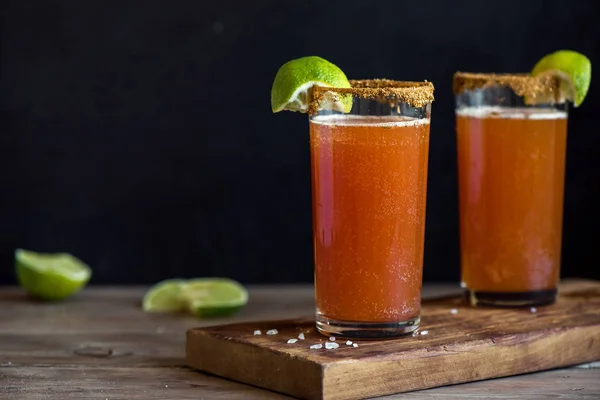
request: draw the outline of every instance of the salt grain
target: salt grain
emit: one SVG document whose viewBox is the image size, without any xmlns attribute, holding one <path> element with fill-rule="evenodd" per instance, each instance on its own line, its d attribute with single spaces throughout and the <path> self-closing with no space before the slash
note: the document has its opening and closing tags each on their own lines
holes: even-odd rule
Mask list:
<svg viewBox="0 0 600 400">
<path fill-rule="evenodd" d="M 332 342 L 326 342 L 325 344 L 325 348 L 328 349 L 335 349 L 339 347 L 339 344 Z"/>
<path fill-rule="evenodd" d="M 534 307 L 531 307 L 530 310 L 531 313 L 536 313 L 537 311 L 538 310 Z"/>
<path fill-rule="evenodd" d="M 428 330 L 424 330 L 420 332 L 420 335 L 427 335 L 428 334 Z"/>
<path fill-rule="evenodd" d="M 458 313 L 458 310 L 454 308 L 450 310 L 451 315 L 452 314 L 455 315 Z"/>
<path fill-rule="evenodd" d="M 265 333 L 268 335 L 274 335 L 278 334 L 278 330 L 276 329 L 273 329 L 269 330 Z"/>
<path fill-rule="evenodd" d="M 312 345 L 311 344 L 310 349 L 321 349 L 323 347 L 322 344 L 314 344 L 316 345 Z"/>
<path fill-rule="evenodd" d="M 262 334 L 260 330 L 255 330 L 253 334 L 256 335 L 261 335 Z"/>
<path fill-rule="evenodd" d="M 334 337 L 330 337 L 329 339 L 330 341 L 334 341 L 337 339 Z"/>
<path fill-rule="evenodd" d="M 303 340 L 305 339 L 304 333 L 300 333 L 298 336 L 298 339 Z"/>
<path fill-rule="evenodd" d="M 299 340 L 297 339 L 294 338 L 290 339 L 286 342 L 289 344 L 293 344 L 297 342 Z"/>
<path fill-rule="evenodd" d="M 349 346 L 353 344 L 352 341 L 348 340 L 346 343 L 346 345 L 347 345 Z"/>
<path fill-rule="evenodd" d="M 357 343 L 353 343 L 353 345 L 352 346 L 356 348 L 359 347 Z"/>
</svg>

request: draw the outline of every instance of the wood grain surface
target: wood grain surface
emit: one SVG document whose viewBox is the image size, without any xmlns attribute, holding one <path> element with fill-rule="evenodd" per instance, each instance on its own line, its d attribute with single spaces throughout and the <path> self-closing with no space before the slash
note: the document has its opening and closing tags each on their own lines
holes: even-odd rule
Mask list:
<svg viewBox="0 0 600 400">
<path fill-rule="evenodd" d="M 348 346 L 338 339 L 338 349 L 309 349 L 314 344 L 324 345 L 329 339 L 316 332 L 313 319 L 301 319 L 243 323 L 188 330 L 187 357 L 190 366 L 214 374 L 305 399 L 347 400 L 363 398 L 520 374 L 600 360 L 600 282 L 576 281 L 561 285 L 558 302 L 550 307 L 515 309 L 474 308 L 466 306 L 461 298 L 455 296 L 423 302 L 421 334 L 392 340 L 378 341 L 358 341 L 359 347 Z M 301 332 L 307 339 L 287 344 L 289 338 L 297 338 Z M 265 335 L 266 330 L 278 330 L 277 335 Z M 260 330 L 262 335 L 253 335 L 254 330 Z"/>
<path fill-rule="evenodd" d="M 19 288 L 0 287 L 0 400 L 72 399 L 232 399 L 286 399 L 290 397 L 188 369 L 185 358 L 185 331 L 194 327 L 311 315 L 314 309 L 313 290 L 311 285 L 278 286 L 250 286 L 250 303 L 238 316 L 220 320 L 200 320 L 183 315 L 146 314 L 141 311 L 140 302 L 146 287 L 90 287 L 67 302 L 48 304 L 31 301 Z M 542 398 L 585 399 L 600 398 L 600 364 L 586 364 L 585 366 L 438 388 L 388 396 L 384 399 L 428 398 L 483 399 L 537 399 Z M 425 285 L 424 297 L 449 295 L 460 291 L 458 285 Z"/>
</svg>

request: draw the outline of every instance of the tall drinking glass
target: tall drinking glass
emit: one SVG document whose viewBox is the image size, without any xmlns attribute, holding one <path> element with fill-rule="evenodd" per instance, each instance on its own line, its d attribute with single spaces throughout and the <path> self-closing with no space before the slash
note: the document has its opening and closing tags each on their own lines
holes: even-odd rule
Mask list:
<svg viewBox="0 0 600 400">
<path fill-rule="evenodd" d="M 323 334 L 353 338 L 377 338 L 404 335 L 419 327 L 421 297 L 430 119 L 434 86 L 428 82 L 401 82 L 386 80 L 351 81 L 352 88 L 314 88 L 312 114 L 310 118 L 310 143 L 311 147 L 316 303 L 316 322 L 318 330 Z M 352 102 L 350 112 L 336 112 L 320 106 L 331 100 Z"/>
<path fill-rule="evenodd" d="M 509 306 L 528 306 L 550 304 L 555 301 L 560 272 L 567 119 L 567 105 L 557 103 L 558 80 L 548 77 L 532 77 L 528 75 L 508 75 L 457 73 L 454 77 L 454 90 L 456 98 L 456 119 L 458 162 L 461 252 L 461 279 L 468 301 L 473 305 Z"/>
</svg>

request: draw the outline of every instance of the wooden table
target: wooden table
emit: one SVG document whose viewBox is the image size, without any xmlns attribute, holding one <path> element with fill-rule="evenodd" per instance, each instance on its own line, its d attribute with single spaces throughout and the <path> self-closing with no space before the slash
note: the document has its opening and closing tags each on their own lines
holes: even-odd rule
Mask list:
<svg viewBox="0 0 600 400">
<path fill-rule="evenodd" d="M 155 399 L 286 399 L 290 397 L 190 370 L 185 365 L 185 331 L 191 327 L 224 323 L 271 319 L 310 315 L 314 307 L 312 286 L 250 286 L 250 301 L 247 307 L 235 318 L 202 321 L 183 315 L 159 315 L 142 313 L 139 302 L 146 288 L 122 287 L 92 287 L 67 302 L 55 304 L 36 303 L 30 300 L 17 288 L 0 288 L 0 399 Z M 385 399 L 420 398 L 456 398 L 531 399 L 546 398 L 577 399 L 600 399 L 600 362 L 587 365 L 520 376 L 433 389 L 385 397 Z M 424 288 L 424 297 L 457 293 L 458 287 L 446 285 L 429 285 Z"/>
</svg>

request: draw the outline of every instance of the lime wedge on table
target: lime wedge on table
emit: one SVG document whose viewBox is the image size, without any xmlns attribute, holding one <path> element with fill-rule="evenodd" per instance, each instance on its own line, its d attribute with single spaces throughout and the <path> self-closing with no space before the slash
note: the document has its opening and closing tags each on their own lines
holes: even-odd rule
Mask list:
<svg viewBox="0 0 600 400">
<path fill-rule="evenodd" d="M 181 288 L 184 282 L 183 280 L 175 279 L 170 279 L 158 283 L 151 287 L 146 293 L 142 301 L 142 307 L 145 312 L 168 312 L 181 311 L 185 309 L 185 303 L 181 295 Z"/>
<path fill-rule="evenodd" d="M 561 50 L 545 56 L 535 65 L 531 73 L 534 76 L 545 74 L 553 75 L 561 79 L 560 92 L 560 97 L 562 101 L 566 100 L 573 101 L 575 107 L 581 105 L 589 89 L 591 81 L 591 62 L 587 57 L 574 51 L 566 50 Z"/>
<path fill-rule="evenodd" d="M 306 113 L 311 99 L 312 88 L 316 85 L 326 87 L 350 88 L 351 86 L 344 72 L 334 64 L 322 58 L 315 56 L 310 56 L 292 60 L 281 66 L 275 77 L 271 92 L 271 106 L 274 113 L 286 110 Z M 347 95 L 323 100 L 322 107 L 344 112 L 349 112 L 352 105 L 352 97 Z"/>
<path fill-rule="evenodd" d="M 248 300 L 248 294 L 245 288 L 239 283 L 233 280 L 225 278 L 198 278 L 186 282 L 182 287 L 182 296 L 190 312 L 199 317 L 208 317 L 227 316 L 233 314 L 238 311 L 246 305 Z"/>
<path fill-rule="evenodd" d="M 21 249 L 15 250 L 15 261 L 17 277 L 20 285 L 32 296 L 44 300 L 62 300 L 74 294 L 84 287 L 89 280 L 92 274 L 91 269 L 87 265 L 77 258 L 67 253 L 38 253 Z"/>
</svg>

